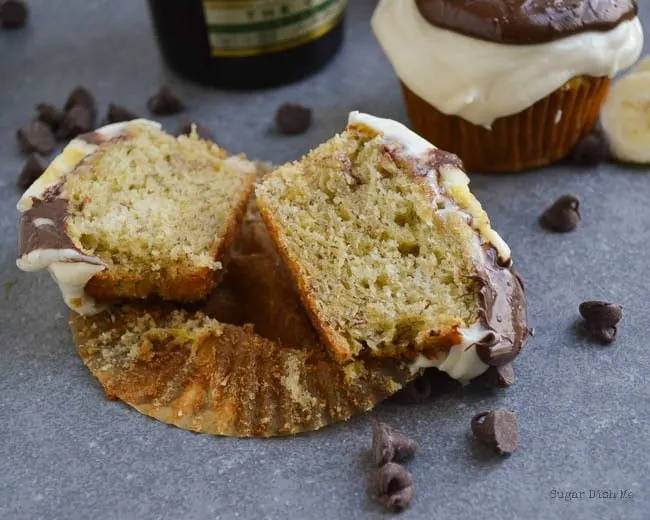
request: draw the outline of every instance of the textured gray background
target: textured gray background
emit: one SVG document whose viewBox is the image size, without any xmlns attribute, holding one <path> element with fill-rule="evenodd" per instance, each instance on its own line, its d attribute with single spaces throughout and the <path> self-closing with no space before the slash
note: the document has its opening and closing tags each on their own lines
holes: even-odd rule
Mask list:
<svg viewBox="0 0 650 520">
<path fill-rule="evenodd" d="M 650 284 L 647 272 L 650 249 L 649 170 L 615 166 L 588 169 L 560 167 L 514 176 L 474 176 L 472 188 L 490 212 L 493 223 L 513 248 L 516 262 L 528 281 L 530 320 L 537 333 L 516 363 L 517 383 L 510 390 L 494 394 L 462 391 L 420 406 L 381 405 L 376 412 L 301 438 L 271 440 L 237 440 L 196 435 L 155 422 L 116 402 L 109 402 L 75 353 L 66 324 L 66 309 L 47 274 L 25 275 L 14 266 L 18 191 L 13 184 L 22 163 L 13 132 L 32 117 L 32 106 L 43 100 L 60 103 L 78 82 L 91 88 L 102 105 L 114 100 L 145 114 L 144 100 L 162 82 L 172 82 L 189 102 L 191 114 L 213 127 L 223 147 L 276 162 L 294 159 L 344 126 L 348 111 L 355 108 L 404 121 L 404 112 L 397 82 L 370 33 L 368 22 L 374 1 L 352 0 L 345 51 L 322 73 L 296 86 L 255 94 L 230 94 L 204 89 L 175 78 L 160 62 L 143 1 L 91 0 L 33 1 L 30 27 L 18 32 L 0 31 L 0 281 L 0 455 L 0 519 L 63 519 L 354 518 L 378 517 L 385 514 L 366 493 L 371 466 L 367 452 L 373 420 L 380 418 L 398 425 L 422 443 L 422 450 L 409 465 L 416 485 L 416 499 L 403 518 L 650 519 L 649 385 L 650 355 L 647 337 Z M 508 460 L 498 460 L 472 441 L 468 426 L 474 412 L 501 405 L 516 409 L 520 419 L 521 448 Z M 618 300 L 625 308 L 618 341 L 611 347 L 591 346 L 575 333 L 578 303 L 591 298 Z M 583 222 L 575 233 L 557 236 L 543 232 L 535 221 L 540 212 L 555 196 L 572 191 L 583 197 Z M 269 128 L 275 106 L 286 100 L 298 100 L 314 107 L 315 124 L 308 134 L 293 138 L 275 136 Z M 549 498 L 552 490 L 630 489 L 632 499 L 565 501 Z M 641 16 L 650 23 L 650 4 L 643 2 Z M 163 122 L 175 131 L 175 119 Z"/>
</svg>

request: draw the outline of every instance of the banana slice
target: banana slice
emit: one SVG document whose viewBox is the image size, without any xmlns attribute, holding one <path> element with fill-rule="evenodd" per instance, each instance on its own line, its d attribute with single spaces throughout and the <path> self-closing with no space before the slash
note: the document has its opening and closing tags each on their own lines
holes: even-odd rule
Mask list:
<svg viewBox="0 0 650 520">
<path fill-rule="evenodd" d="M 615 158 L 624 162 L 646 164 L 650 163 L 650 59 L 646 58 L 628 75 L 621 79 L 613 85 L 601 111 L 601 123 L 610 140 L 612 152 Z"/>
</svg>

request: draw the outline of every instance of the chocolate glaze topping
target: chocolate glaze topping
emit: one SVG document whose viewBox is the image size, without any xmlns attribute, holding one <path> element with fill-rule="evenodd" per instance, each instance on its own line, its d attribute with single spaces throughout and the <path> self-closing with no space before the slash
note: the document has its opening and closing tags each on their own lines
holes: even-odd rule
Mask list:
<svg viewBox="0 0 650 520">
<path fill-rule="evenodd" d="M 516 357 L 526 341 L 528 334 L 526 319 L 526 313 L 525 290 L 520 276 L 513 268 L 500 265 L 494 248 L 487 244 L 483 248 L 485 259 L 484 266 L 478 266 L 479 272 L 475 278 L 480 285 L 479 293 L 480 301 L 480 316 L 483 326 L 493 332 L 476 345 L 477 353 L 483 362 L 492 366 L 497 366 L 505 364 L 511 361 Z"/>
<path fill-rule="evenodd" d="M 433 25 L 469 36 L 498 43 L 511 44 L 534 44 L 554 41 L 573 34 L 590 31 L 607 31 L 616 27 L 620 22 L 634 18 L 637 14 L 638 8 L 636 0 L 415 0 L 423 17 Z"/>
</svg>

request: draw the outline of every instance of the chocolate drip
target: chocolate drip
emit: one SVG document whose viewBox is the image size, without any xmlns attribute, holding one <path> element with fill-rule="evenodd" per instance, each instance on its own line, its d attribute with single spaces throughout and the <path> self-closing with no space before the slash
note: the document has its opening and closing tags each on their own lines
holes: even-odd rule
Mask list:
<svg viewBox="0 0 650 520">
<path fill-rule="evenodd" d="M 630 20 L 637 16 L 638 8 L 636 0 L 440 0 L 415 0 L 423 17 L 433 25 L 469 36 L 498 43 L 511 44 L 536 44 L 554 41 L 574 34 L 591 31 L 609 31 L 625 20 Z"/>
<path fill-rule="evenodd" d="M 68 200 L 61 196 L 63 184 L 57 184 L 46 191 L 41 198 L 32 198 L 32 208 L 22 213 L 19 229 L 19 257 L 22 257 L 36 250 L 58 250 L 71 249 L 77 251 L 84 256 L 83 262 L 93 263 L 93 258 L 84 255 L 75 245 L 66 232 L 66 221 L 68 214 Z M 96 263 L 101 265 L 100 261 L 96 258 Z"/>
<path fill-rule="evenodd" d="M 482 269 L 475 278 L 480 285 L 479 295 L 480 301 L 480 317 L 482 325 L 492 332 L 476 344 L 476 350 L 478 355 L 484 363 L 493 366 L 503 365 L 513 360 L 521 349 L 528 335 L 528 329 L 526 325 L 526 308 L 524 287 L 520 277 L 514 269 L 502 266 L 498 263 L 498 256 L 494 248 L 486 244 L 483 248 L 485 259 Z"/>
</svg>

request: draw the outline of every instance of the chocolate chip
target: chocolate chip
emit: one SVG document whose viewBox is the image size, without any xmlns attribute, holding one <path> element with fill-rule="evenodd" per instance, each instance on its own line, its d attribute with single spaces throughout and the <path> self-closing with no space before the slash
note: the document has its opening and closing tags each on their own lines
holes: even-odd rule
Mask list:
<svg viewBox="0 0 650 520">
<path fill-rule="evenodd" d="M 569 153 L 567 159 L 573 164 L 585 166 L 594 166 L 607 161 L 611 158 L 611 152 L 610 145 L 605 133 L 601 128 L 597 127 L 576 144 L 574 148 Z"/>
<path fill-rule="evenodd" d="M 304 133 L 311 126 L 311 109 L 299 104 L 286 103 L 278 107 L 275 116 L 275 122 L 278 129 L 282 134 L 293 135 Z"/>
<path fill-rule="evenodd" d="M 56 145 L 55 139 L 50 127 L 41 121 L 35 120 L 17 131 L 17 138 L 22 150 L 27 153 L 35 152 L 47 154 L 53 151 Z"/>
<path fill-rule="evenodd" d="M 471 383 L 477 387 L 489 389 L 496 388 L 506 388 L 511 386 L 514 382 L 515 377 L 513 368 L 511 362 L 500 366 L 491 366 L 481 375 L 473 379 Z"/>
<path fill-rule="evenodd" d="M 599 328 L 608 328 L 617 325 L 622 316 L 622 306 L 614 303 L 602 301 L 585 301 L 579 305 L 579 312 L 584 319 L 590 323 L 590 324 Z"/>
<path fill-rule="evenodd" d="M 0 3 L 0 23 L 4 28 L 13 29 L 24 27 L 28 17 L 28 9 L 26 4 L 21 0 L 5 0 Z"/>
<path fill-rule="evenodd" d="M 18 187 L 24 191 L 28 189 L 33 183 L 45 170 L 48 164 L 45 158 L 38 154 L 30 154 L 23 167 L 17 179 L 16 184 Z"/>
<path fill-rule="evenodd" d="M 493 366 L 498 366 L 506 364 L 513 360 L 517 355 L 521 347 L 517 348 L 511 341 L 502 338 L 500 334 L 495 331 L 490 331 L 485 337 L 475 344 L 477 354 L 484 363 Z"/>
<path fill-rule="evenodd" d="M 172 90 L 168 85 L 162 85 L 157 92 L 148 99 L 147 106 L 151 113 L 155 115 L 169 115 L 179 113 L 185 109 L 185 105 L 180 99 Z"/>
<path fill-rule="evenodd" d="M 59 128 L 56 135 L 60 139 L 64 139 L 73 138 L 80 134 L 90 132 L 94 127 L 94 115 L 85 105 L 76 105 L 66 112 L 64 119 Z"/>
<path fill-rule="evenodd" d="M 394 511 L 401 511 L 409 506 L 413 498 L 413 487 L 412 478 L 409 472 L 402 466 L 398 464 L 389 462 L 378 469 L 375 475 L 374 484 L 379 500 L 383 502 L 386 507 Z"/>
<path fill-rule="evenodd" d="M 518 448 L 518 430 L 516 412 L 500 408 L 488 412 L 481 412 L 473 417 L 471 423 L 471 429 L 475 437 L 484 444 L 492 448 L 500 455 L 512 454 Z"/>
<path fill-rule="evenodd" d="M 36 105 L 37 119 L 49 126 L 53 132 L 56 132 L 64 117 L 64 112 L 52 105 L 47 103 L 40 103 Z"/>
<path fill-rule="evenodd" d="M 389 462 L 400 462 L 409 459 L 414 455 L 418 448 L 418 444 L 403 433 L 394 429 L 386 423 L 378 422 L 374 424 L 373 433 L 373 438 L 372 442 L 375 461 L 379 467 Z"/>
<path fill-rule="evenodd" d="M 192 130 L 193 125 L 199 138 L 205 140 L 215 142 L 215 137 L 213 133 L 210 129 L 203 125 L 189 118 L 182 118 L 179 124 L 177 135 L 190 135 Z"/>
<path fill-rule="evenodd" d="M 581 218 L 579 210 L 580 201 L 576 195 L 570 194 L 566 194 L 561 197 L 550 206 L 540 217 L 540 224 L 545 228 L 552 231 L 564 233 L 574 230 L 577 226 Z"/>
<path fill-rule="evenodd" d="M 88 89 L 82 86 L 77 86 L 69 94 L 64 106 L 64 111 L 67 112 L 71 111 L 74 107 L 79 105 L 85 107 L 91 115 L 94 121 L 96 113 L 96 104 L 93 96 Z"/>
<path fill-rule="evenodd" d="M 122 106 L 111 103 L 108 107 L 106 118 L 105 119 L 108 124 L 130 121 L 136 119 L 138 119 L 138 115 L 132 111 Z"/>
<path fill-rule="evenodd" d="M 602 301 L 585 301 L 579 305 L 579 312 L 586 322 L 586 325 L 590 332 L 600 339 L 603 343 L 611 343 L 616 339 L 617 333 L 617 325 L 622 316 L 622 306 L 614 303 Z"/>
</svg>

